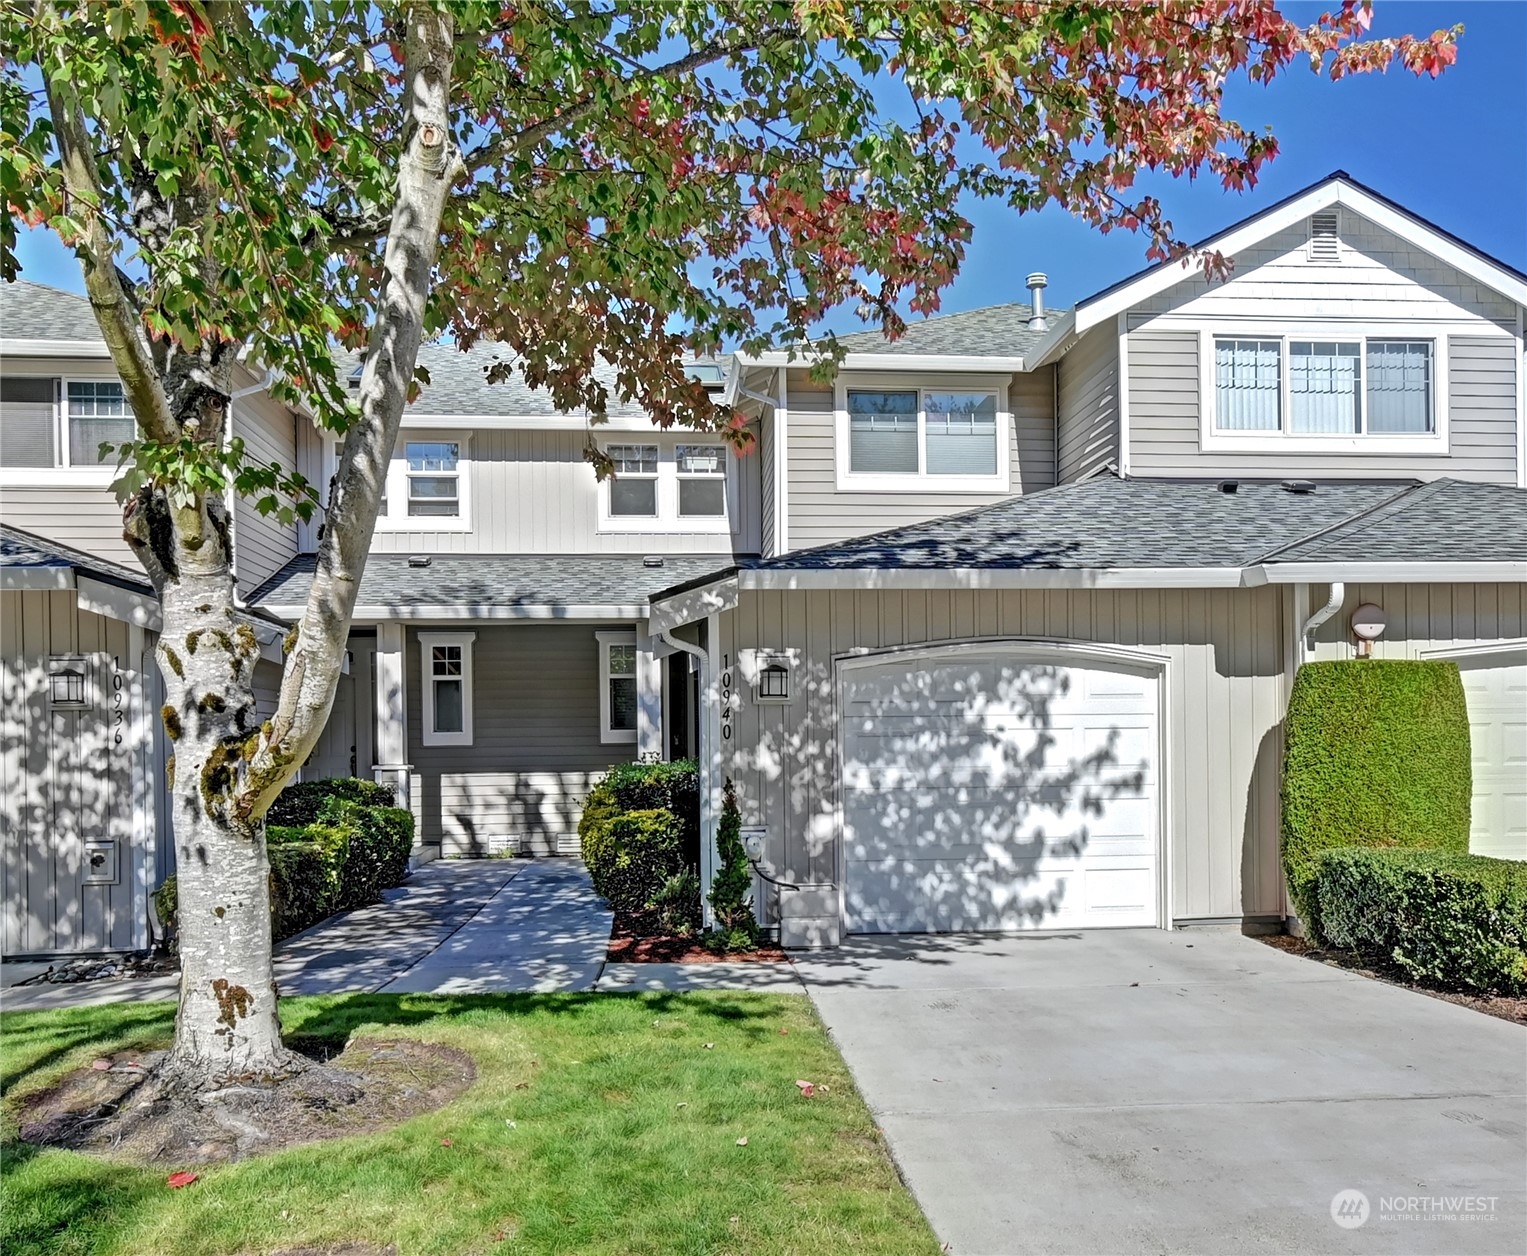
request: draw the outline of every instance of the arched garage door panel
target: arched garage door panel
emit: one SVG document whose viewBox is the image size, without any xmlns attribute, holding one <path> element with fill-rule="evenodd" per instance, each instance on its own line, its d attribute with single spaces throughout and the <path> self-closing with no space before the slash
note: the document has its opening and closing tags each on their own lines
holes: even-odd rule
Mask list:
<svg viewBox="0 0 1527 1256">
<path fill-rule="evenodd" d="M 1159 802 L 1159 687 L 1155 675 L 1122 666 L 1064 664 L 997 648 L 987 652 L 919 655 L 844 668 L 842 688 L 846 927 L 861 932 L 1042 929 L 1157 924 L 1157 842 Z"/>
<path fill-rule="evenodd" d="M 1511 859 L 1527 859 L 1527 648 L 1458 659 L 1469 712 L 1473 774 L 1473 797 L 1470 850 L 1474 854 Z"/>
</svg>

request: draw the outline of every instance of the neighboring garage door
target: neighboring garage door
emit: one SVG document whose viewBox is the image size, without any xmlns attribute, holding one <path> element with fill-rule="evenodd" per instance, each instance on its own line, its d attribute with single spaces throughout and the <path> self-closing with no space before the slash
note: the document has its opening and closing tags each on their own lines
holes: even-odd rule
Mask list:
<svg viewBox="0 0 1527 1256">
<path fill-rule="evenodd" d="M 1159 685 L 1155 670 L 1035 652 L 1034 647 L 985 647 L 923 652 L 844 665 L 842 676 L 843 791 L 846 927 L 855 932 L 1053 929 L 1105 926 L 1150 926 L 1158 923 Z"/>
<path fill-rule="evenodd" d="M 1500 858 L 1527 859 L 1527 647 L 1458 659 L 1469 711 L 1474 784 L 1470 852 Z"/>
</svg>

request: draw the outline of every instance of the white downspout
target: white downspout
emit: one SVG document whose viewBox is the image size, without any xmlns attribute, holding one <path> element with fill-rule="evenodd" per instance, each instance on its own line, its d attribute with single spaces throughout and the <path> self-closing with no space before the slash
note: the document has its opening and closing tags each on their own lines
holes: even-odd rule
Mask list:
<svg viewBox="0 0 1527 1256">
<path fill-rule="evenodd" d="M 714 674 L 712 655 L 718 630 L 718 616 L 707 617 L 707 645 L 702 647 L 679 638 L 669 630 L 651 633 L 652 638 L 698 659 L 701 698 L 697 734 L 697 758 L 699 770 L 700 867 L 702 924 L 707 929 L 714 925 L 714 914 L 708 898 L 715 879 L 716 823 L 719 813 L 719 785 L 716 779 L 716 764 L 719 758 L 719 694 L 714 692 Z"/>
<path fill-rule="evenodd" d="M 1327 602 L 1310 616 L 1303 626 L 1301 635 L 1306 655 L 1313 654 L 1315 647 L 1314 635 L 1318 629 L 1335 615 L 1343 603 L 1345 594 L 1345 585 L 1341 582 L 1332 582 Z"/>
</svg>

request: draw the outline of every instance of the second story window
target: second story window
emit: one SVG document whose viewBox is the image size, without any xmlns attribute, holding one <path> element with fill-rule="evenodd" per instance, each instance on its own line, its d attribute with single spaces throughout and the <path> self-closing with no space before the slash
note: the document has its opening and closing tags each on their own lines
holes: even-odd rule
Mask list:
<svg viewBox="0 0 1527 1256">
<path fill-rule="evenodd" d="M 600 529 L 607 532 L 716 533 L 730 529 L 728 511 L 733 489 L 730 485 L 731 464 L 726 445 L 718 440 L 702 441 L 697 439 L 675 442 L 615 441 L 603 447 L 612 464 L 612 474 L 600 484 Z"/>
<path fill-rule="evenodd" d="M 395 449 L 380 502 L 377 526 L 381 531 L 466 531 L 472 527 L 469 496 L 470 460 L 470 433 L 403 432 Z"/>
<path fill-rule="evenodd" d="M 48 473 L 65 469 L 93 481 L 114 474 L 118 460 L 115 451 L 102 457 L 101 444 L 116 446 L 136 438 L 135 420 L 120 382 L 113 379 L 64 379 L 42 376 L 8 376 L 0 379 L 0 422 L 4 422 L 0 443 L 0 467 Z"/>
<path fill-rule="evenodd" d="M 70 465 L 85 466 L 105 463 L 115 466 L 116 454 L 101 455 L 101 443 L 119 444 L 133 439 L 135 431 L 134 418 L 126 402 L 122 384 L 116 381 L 69 381 L 67 388 L 67 416 Z"/>
<path fill-rule="evenodd" d="M 1006 492 L 1008 472 L 1004 381 L 980 379 L 965 387 L 860 386 L 857 381 L 840 385 L 838 397 L 837 487 L 841 490 L 891 491 Z"/>
<path fill-rule="evenodd" d="M 1359 441 L 1357 448 L 1380 450 L 1390 440 L 1398 450 L 1406 438 L 1440 439 L 1443 434 L 1438 394 L 1436 341 L 1374 335 L 1321 339 L 1296 337 L 1213 337 L 1212 389 L 1206 379 L 1205 397 L 1212 397 L 1212 423 L 1206 423 L 1206 437 L 1252 448 L 1260 438 L 1281 449 L 1303 440 L 1310 449 L 1331 448 L 1335 437 Z"/>
</svg>

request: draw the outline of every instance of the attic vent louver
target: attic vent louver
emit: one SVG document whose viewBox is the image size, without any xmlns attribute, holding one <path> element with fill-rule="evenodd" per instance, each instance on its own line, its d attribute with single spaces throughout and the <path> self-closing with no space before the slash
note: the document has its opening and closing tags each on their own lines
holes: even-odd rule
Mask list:
<svg viewBox="0 0 1527 1256">
<path fill-rule="evenodd" d="M 1314 214 L 1309 219 L 1308 257 L 1311 262 L 1324 263 L 1336 263 L 1340 262 L 1339 243 L 1339 221 L 1337 212 L 1333 210 Z"/>
</svg>

